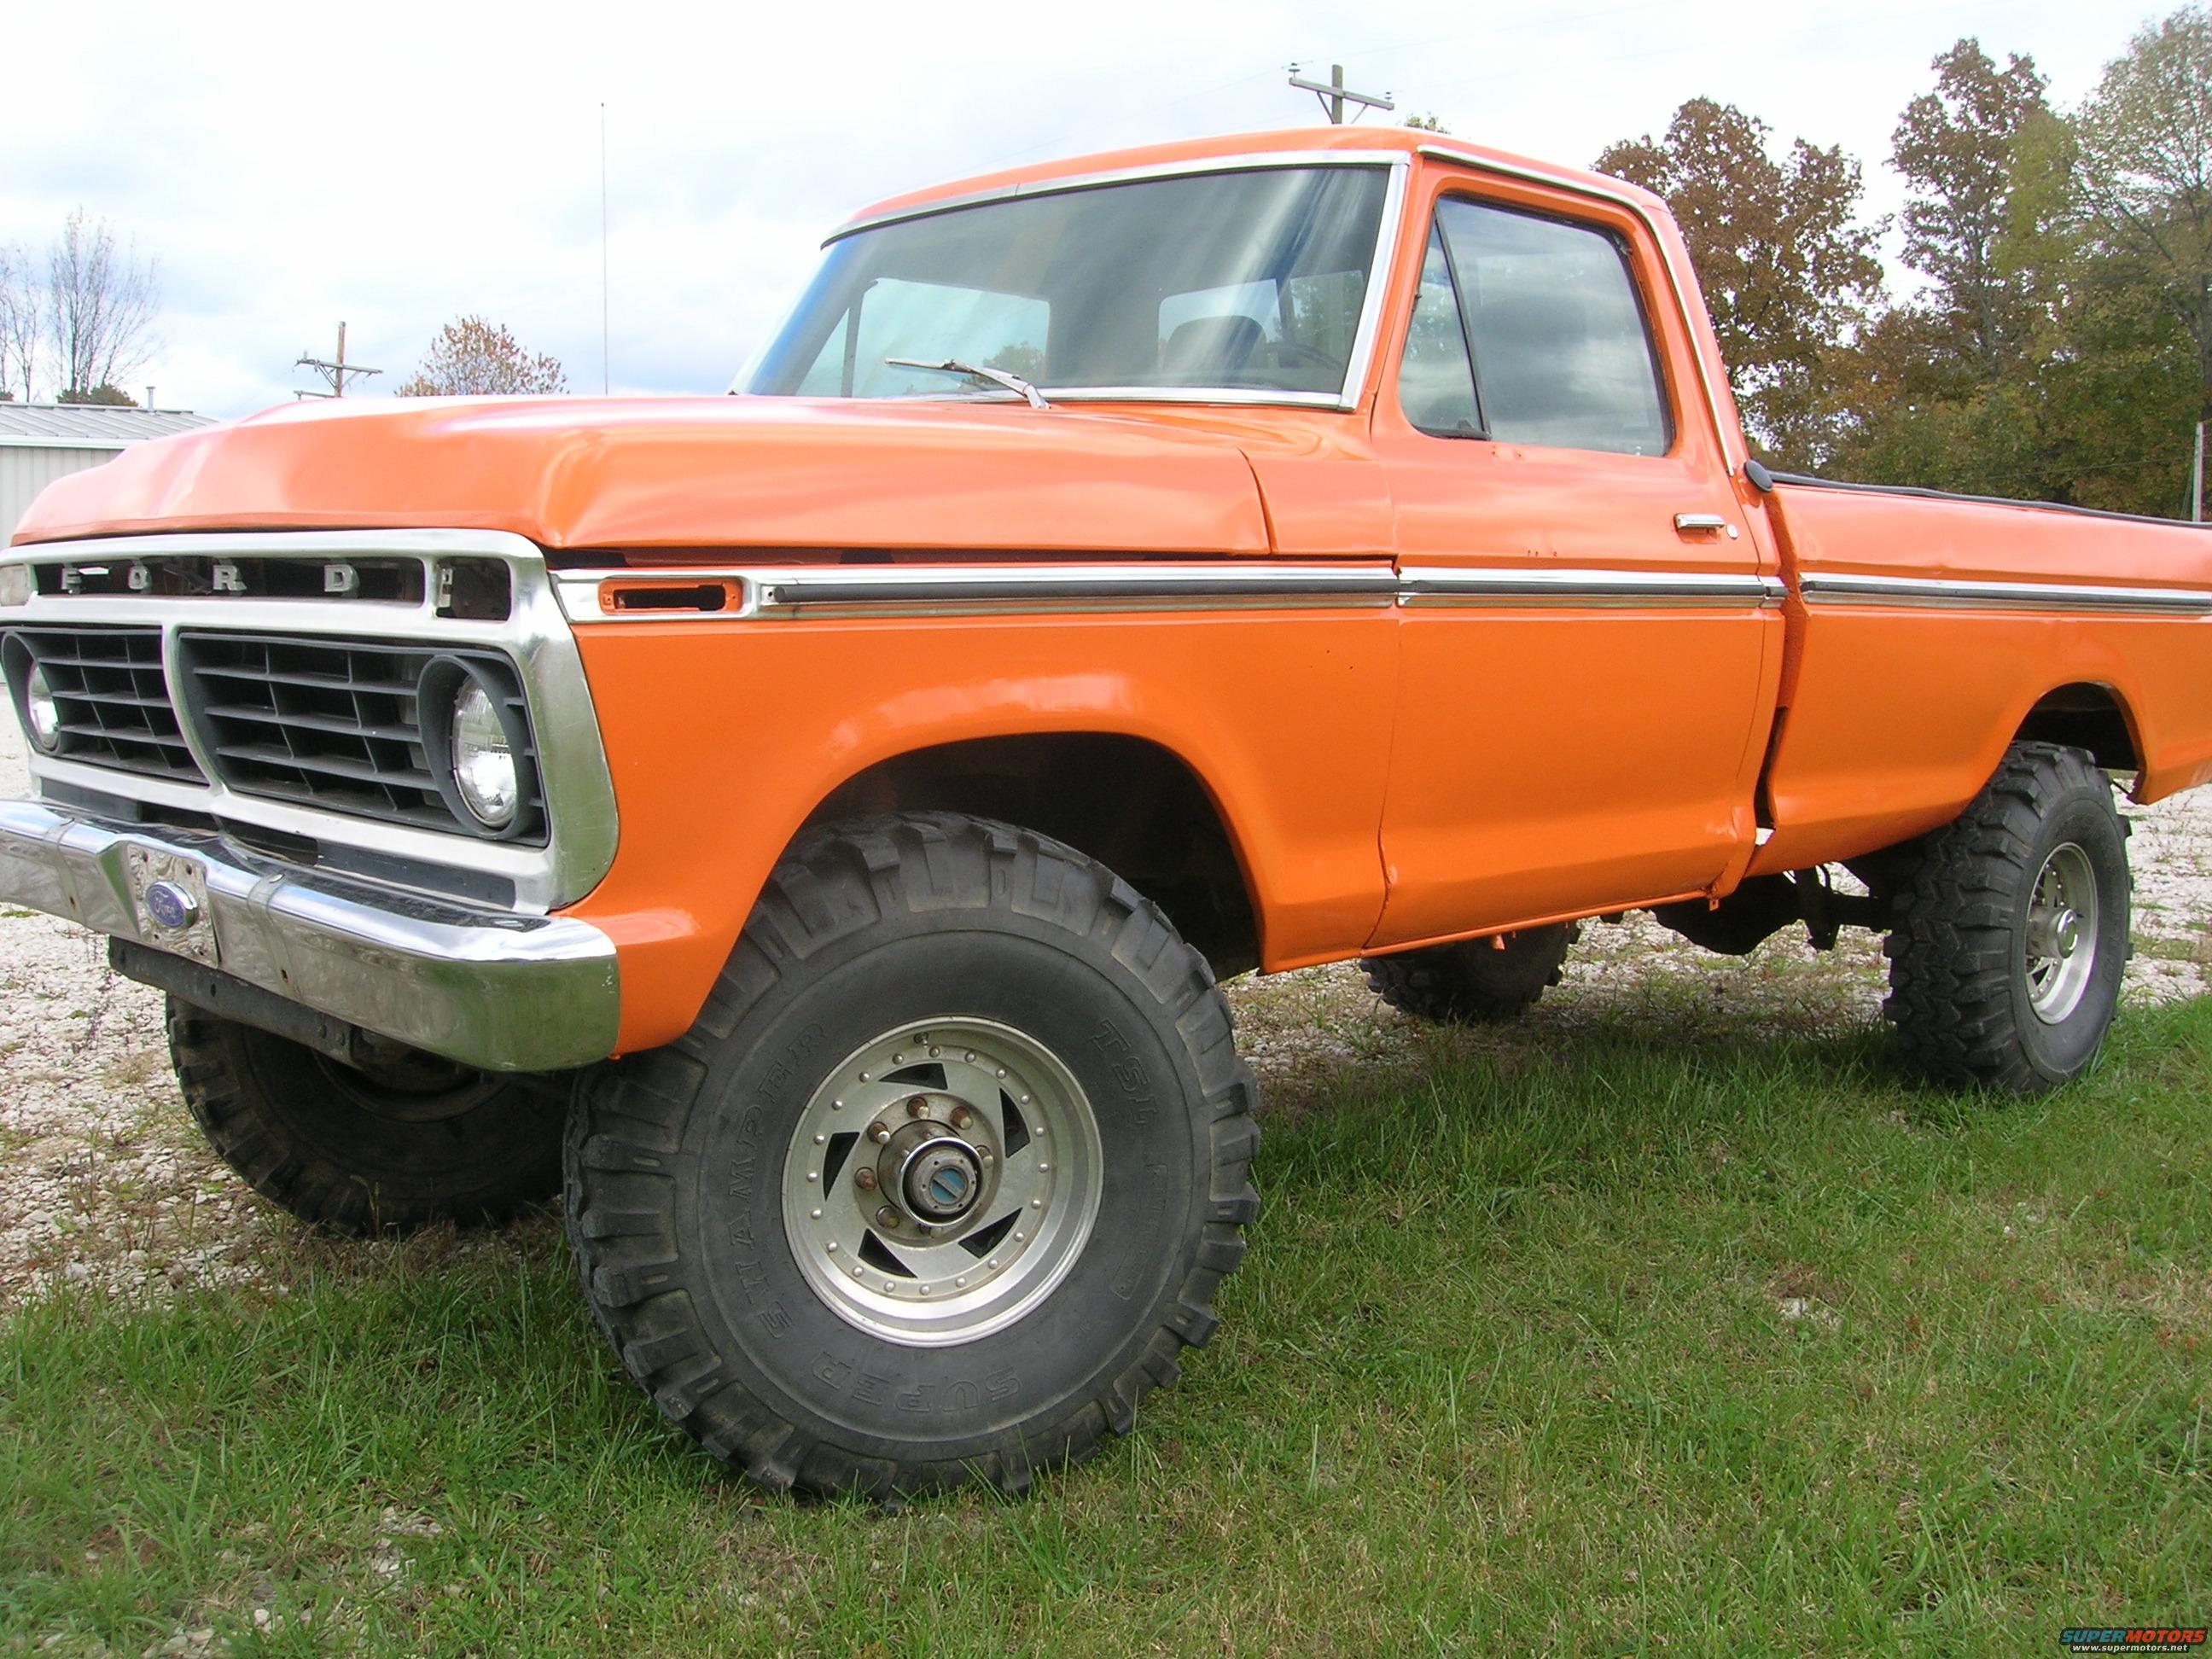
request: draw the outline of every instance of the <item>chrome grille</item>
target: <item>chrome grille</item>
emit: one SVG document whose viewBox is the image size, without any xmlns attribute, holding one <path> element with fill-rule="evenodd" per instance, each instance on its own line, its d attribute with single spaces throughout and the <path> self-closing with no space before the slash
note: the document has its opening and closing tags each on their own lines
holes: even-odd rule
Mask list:
<svg viewBox="0 0 2212 1659">
<path fill-rule="evenodd" d="M 155 628 L 81 626 L 21 626 L 4 630 L 10 687 L 19 696 L 32 665 L 41 667 L 60 708 L 61 723 L 53 753 L 61 759 L 173 779 L 203 781 L 172 703 L 163 668 L 161 632 Z"/>
<path fill-rule="evenodd" d="M 416 692 L 425 667 L 441 657 L 466 663 L 521 714 L 525 704 L 512 663 L 502 653 L 478 649 L 438 649 L 389 642 L 274 636 L 186 630 L 178 636 L 186 710 L 226 785 L 237 791 L 438 831 L 473 829 L 453 809 L 427 753 Z M 519 754 L 525 799 L 512 839 L 543 842 L 546 821 L 533 741 Z"/>
</svg>

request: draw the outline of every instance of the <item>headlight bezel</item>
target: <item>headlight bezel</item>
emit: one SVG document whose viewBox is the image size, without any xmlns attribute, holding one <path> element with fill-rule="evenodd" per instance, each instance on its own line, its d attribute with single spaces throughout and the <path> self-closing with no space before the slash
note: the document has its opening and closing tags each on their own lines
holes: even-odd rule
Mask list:
<svg viewBox="0 0 2212 1659">
<path fill-rule="evenodd" d="M 36 653 L 17 635 L 11 632 L 0 643 L 0 673 L 3 673 L 9 696 L 17 720 L 34 752 L 42 757 L 54 757 L 60 752 L 62 713 L 59 696 Z M 34 717 L 34 707 L 42 704 L 52 712 L 50 722 Z M 34 686 L 44 687 L 42 698 L 34 690 Z"/>
<path fill-rule="evenodd" d="M 487 663 L 475 659 L 441 654 L 425 665 L 417 686 L 417 725 L 431 776 L 458 830 L 488 841 L 522 839 L 538 817 L 532 806 L 538 788 L 528 721 L 515 703 L 521 695 L 518 688 L 504 684 Z M 505 818 L 494 822 L 480 811 L 462 780 L 458 726 L 465 697 L 480 695 L 495 718 L 514 771 L 514 807 Z"/>
</svg>

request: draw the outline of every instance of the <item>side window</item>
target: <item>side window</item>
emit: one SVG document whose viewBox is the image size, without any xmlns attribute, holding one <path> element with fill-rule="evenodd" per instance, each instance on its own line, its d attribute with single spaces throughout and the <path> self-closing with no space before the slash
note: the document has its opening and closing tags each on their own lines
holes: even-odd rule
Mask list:
<svg viewBox="0 0 2212 1659">
<path fill-rule="evenodd" d="M 1417 301 L 1400 371 L 1399 400 L 1412 424 L 1426 433 L 1448 436 L 1479 436 L 1483 433 L 1465 333 L 1440 233 L 1432 229 L 1420 275 Z"/>
<path fill-rule="evenodd" d="M 1464 200 L 1442 203 L 1437 219 L 1459 293 L 1488 436 L 1502 441 L 1645 455 L 1663 454 L 1672 438 L 1651 338 L 1624 249 L 1602 230 Z"/>
</svg>

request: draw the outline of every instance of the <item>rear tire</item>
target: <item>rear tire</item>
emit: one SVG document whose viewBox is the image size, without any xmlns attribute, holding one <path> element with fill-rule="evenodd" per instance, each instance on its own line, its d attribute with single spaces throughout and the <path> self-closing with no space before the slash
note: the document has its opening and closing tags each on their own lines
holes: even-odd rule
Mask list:
<svg viewBox="0 0 2212 1659">
<path fill-rule="evenodd" d="M 1364 959 L 1360 963 L 1372 990 L 1400 1011 L 1423 1020 L 1454 1023 L 1497 1023 L 1516 1018 L 1560 980 L 1565 956 L 1580 933 L 1577 925 L 1562 923 Z"/>
<path fill-rule="evenodd" d="M 465 1225 L 495 1223 L 557 1194 L 560 1183 L 561 1108 L 523 1085 L 395 1045 L 384 1076 L 374 1077 L 287 1039 L 217 1016 L 171 996 L 166 1011 L 171 1059 L 185 1103 L 219 1157 L 262 1195 L 306 1222 L 348 1234 L 406 1233 L 443 1221 Z"/>
<path fill-rule="evenodd" d="M 775 872 L 694 1029 L 674 1044 L 597 1069 L 577 1097 L 568 1144 L 568 1223 L 588 1303 L 630 1373 L 668 1418 L 710 1454 L 770 1488 L 892 1495 L 979 1482 L 1018 1491 L 1036 1468 L 1075 1462 L 1132 1426 L 1140 1397 L 1176 1380 L 1180 1352 L 1211 1334 L 1215 1289 L 1243 1255 L 1240 1226 L 1253 1216 L 1254 1080 L 1235 1055 L 1229 1013 L 1206 963 L 1153 906 L 1093 860 L 1035 833 L 955 814 L 908 814 L 853 822 L 806 836 Z"/>
<path fill-rule="evenodd" d="M 2116 1012 L 2130 945 L 2130 879 L 2124 823 L 2114 808 L 2110 782 L 2085 750 L 2039 743 L 2014 744 L 1990 781 L 1954 823 L 1929 836 L 1893 897 L 1893 928 L 1887 945 L 1891 991 L 1884 1006 L 1912 1064 L 1936 1079 L 2030 1093 L 2052 1089 L 2089 1065 Z"/>
</svg>

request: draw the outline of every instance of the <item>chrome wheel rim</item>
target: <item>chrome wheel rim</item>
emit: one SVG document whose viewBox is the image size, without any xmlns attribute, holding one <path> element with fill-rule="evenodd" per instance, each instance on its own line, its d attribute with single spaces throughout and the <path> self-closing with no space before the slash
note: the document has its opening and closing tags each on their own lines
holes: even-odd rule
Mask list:
<svg viewBox="0 0 2212 1659">
<path fill-rule="evenodd" d="M 2087 991 L 2096 960 L 2099 902 L 2094 872 L 2087 853 L 2076 843 L 2066 842 L 2053 849 L 2038 872 L 2031 890 L 2023 942 L 2024 968 L 2032 1011 L 2044 1024 L 2059 1024 L 2075 1012 Z"/>
<path fill-rule="evenodd" d="M 802 1110 L 786 1160 L 781 1188 L 786 1231 L 799 1268 L 822 1300 L 851 1325 L 906 1345 L 932 1346 L 971 1341 L 1013 1324 L 1049 1295 L 1078 1260 L 1096 1222 L 1103 1185 L 1103 1160 L 1095 1114 L 1074 1075 L 1042 1042 L 1012 1027 L 966 1016 L 909 1021 L 856 1048 L 820 1085 Z"/>
</svg>

